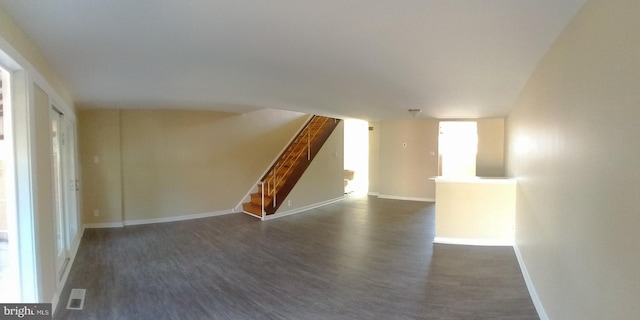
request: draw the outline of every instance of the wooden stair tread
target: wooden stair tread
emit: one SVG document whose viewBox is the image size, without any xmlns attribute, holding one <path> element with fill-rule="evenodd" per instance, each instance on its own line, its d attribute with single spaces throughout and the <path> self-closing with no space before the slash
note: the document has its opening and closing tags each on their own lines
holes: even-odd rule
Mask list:
<svg viewBox="0 0 640 320">
<path fill-rule="evenodd" d="M 250 203 L 243 203 L 243 211 L 249 213 L 253 214 L 257 216 L 262 217 L 262 207 L 253 203 L 249 202 Z"/>
<path fill-rule="evenodd" d="M 261 206 L 262 200 L 262 194 L 260 193 L 253 193 L 255 194 L 251 194 L 251 203 L 253 203 L 259 206 Z M 272 201 L 272 197 L 270 196 L 265 195 L 264 198 L 265 202 L 265 206 L 269 205 Z"/>
</svg>

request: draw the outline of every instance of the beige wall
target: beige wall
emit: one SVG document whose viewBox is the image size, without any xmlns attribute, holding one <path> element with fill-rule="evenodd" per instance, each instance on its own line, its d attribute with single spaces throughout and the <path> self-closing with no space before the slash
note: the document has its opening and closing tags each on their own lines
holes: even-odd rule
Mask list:
<svg viewBox="0 0 640 320">
<path fill-rule="evenodd" d="M 308 115 L 294 112 L 264 109 L 244 114 L 201 111 L 153 110 L 82 110 L 80 120 L 90 122 L 80 124 L 81 154 L 84 189 L 83 196 L 83 221 L 89 223 L 138 222 L 149 220 L 230 211 L 238 204 L 306 120 Z M 107 212 L 99 217 L 92 217 L 93 210 L 104 208 Z M 119 127 L 120 131 L 119 139 L 104 136 L 110 132 L 115 134 Z M 92 160 L 99 155 L 105 162 L 96 165 Z M 121 203 L 123 212 L 111 212 Z M 119 149 L 121 153 L 117 160 Z"/>
<path fill-rule="evenodd" d="M 43 77 L 47 84 L 51 86 L 57 95 L 59 95 L 67 104 L 73 108 L 73 101 L 72 96 L 54 71 L 25 33 L 17 27 L 11 18 L 0 7 L 0 42 L 5 42 L 12 48 L 5 48 L 9 51 L 15 51 L 15 53 L 20 55 Z M 12 55 L 14 52 L 6 52 L 7 54 Z M 22 66 L 24 69 L 28 66 Z"/>
<path fill-rule="evenodd" d="M 508 174 L 518 177 L 516 242 L 535 289 L 550 319 L 636 319 L 640 313 L 639 295 L 640 289 L 640 218 L 637 199 L 640 192 L 640 124 L 640 37 L 640 2 L 636 0 L 592 0 L 581 10 L 556 41 L 527 84 L 507 119 L 508 149 Z"/>
<path fill-rule="evenodd" d="M 369 194 L 402 198 L 435 199 L 435 183 L 427 178 L 440 175 L 438 152 L 439 119 L 422 119 L 396 120 L 386 120 L 368 123 L 375 129 L 369 134 Z M 478 152 L 476 164 L 476 172 L 478 176 L 493 177 L 504 176 L 504 119 L 497 118 L 493 119 L 477 119 L 478 129 Z M 406 142 L 408 147 L 401 147 Z M 431 155 L 432 150 L 436 155 Z"/>
<path fill-rule="evenodd" d="M 284 213 L 305 207 L 314 205 L 325 201 L 338 199 L 344 196 L 343 172 L 344 168 L 344 121 L 341 121 L 332 134 L 325 143 L 293 189 L 284 201 L 282 206 L 278 209 L 277 213 Z"/>
<path fill-rule="evenodd" d="M 80 165 L 82 181 L 81 186 L 81 214 L 83 223 L 87 224 L 106 223 L 122 223 L 122 187 L 121 162 L 120 129 L 120 110 L 80 110 L 78 121 Z M 94 210 L 98 210 L 98 217 L 94 216 Z"/>
<path fill-rule="evenodd" d="M 380 197 L 387 197 L 414 200 L 435 200 L 435 182 L 429 179 L 429 177 L 437 176 L 438 160 L 437 156 L 439 125 L 438 120 L 432 119 L 410 119 L 408 120 L 386 120 L 378 122 L 379 129 L 376 127 L 374 131 L 379 130 L 379 136 L 378 183 L 377 187 Z M 402 147 L 405 142 L 407 147 Z"/>
<path fill-rule="evenodd" d="M 439 242 L 459 244 L 488 245 L 513 245 L 515 221 L 515 195 L 516 185 L 515 180 L 505 179 L 439 178 L 436 183 L 436 228 L 435 241 Z"/>
<path fill-rule="evenodd" d="M 477 119 L 478 143 L 478 150 L 476 158 L 476 175 L 480 177 L 501 177 L 505 175 L 504 166 L 504 142 L 505 138 L 504 131 L 504 119 L 500 118 L 493 119 Z"/>
</svg>

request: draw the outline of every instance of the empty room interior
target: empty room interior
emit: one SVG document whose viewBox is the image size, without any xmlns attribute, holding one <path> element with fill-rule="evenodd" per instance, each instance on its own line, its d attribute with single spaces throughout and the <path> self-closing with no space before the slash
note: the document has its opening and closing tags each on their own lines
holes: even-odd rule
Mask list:
<svg viewBox="0 0 640 320">
<path fill-rule="evenodd" d="M 247 1 L 94 1 L 66 0 L 45 2 L 0 0 L 0 303 L 49 308 L 54 319 L 635 319 L 640 311 L 640 211 L 636 202 L 640 189 L 640 51 L 640 2 L 636 0 L 447 1 L 443 0 Z"/>
</svg>

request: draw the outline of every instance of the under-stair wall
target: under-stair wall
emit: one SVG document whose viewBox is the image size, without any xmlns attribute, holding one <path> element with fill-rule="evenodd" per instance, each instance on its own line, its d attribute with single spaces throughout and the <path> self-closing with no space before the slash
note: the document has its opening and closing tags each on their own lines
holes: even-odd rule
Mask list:
<svg viewBox="0 0 640 320">
<path fill-rule="evenodd" d="M 287 197 L 283 199 L 283 203 L 273 216 L 278 216 L 305 210 L 327 203 L 342 199 L 344 196 L 344 122 L 340 122 L 318 153 L 314 159 Z"/>
</svg>

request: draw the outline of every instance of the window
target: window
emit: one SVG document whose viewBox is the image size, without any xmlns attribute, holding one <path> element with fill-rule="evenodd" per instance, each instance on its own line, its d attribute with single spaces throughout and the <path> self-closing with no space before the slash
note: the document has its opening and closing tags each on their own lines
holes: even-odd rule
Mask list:
<svg viewBox="0 0 640 320">
<path fill-rule="evenodd" d="M 477 123 L 473 121 L 445 121 L 440 122 L 439 149 L 441 168 L 441 175 L 444 177 L 461 177 L 476 176 L 476 160 L 478 140 L 477 129 Z"/>
</svg>

